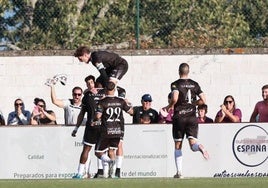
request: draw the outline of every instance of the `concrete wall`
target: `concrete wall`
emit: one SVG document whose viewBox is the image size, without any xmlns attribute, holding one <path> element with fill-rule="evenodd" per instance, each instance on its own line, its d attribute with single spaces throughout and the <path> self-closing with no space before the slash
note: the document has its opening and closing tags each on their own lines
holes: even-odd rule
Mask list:
<svg viewBox="0 0 268 188">
<path fill-rule="evenodd" d="M 127 98 L 135 105 L 140 105 L 140 98 L 145 93 L 150 93 L 153 98 L 152 107 L 158 110 L 167 104 L 167 96 L 170 90 L 170 83 L 178 78 L 178 67 L 180 63 L 185 62 L 189 63 L 191 70 L 190 77 L 199 82 L 207 97 L 208 111 L 208 116 L 214 118 L 225 96 L 230 94 L 234 96 L 238 108 L 242 109 L 242 122 L 248 122 L 256 101 L 262 100 L 261 92 L 261 88 L 264 84 L 268 84 L 268 55 L 254 54 L 248 55 L 244 54 L 236 55 L 213 55 L 127 55 L 123 56 L 129 63 L 129 70 L 119 85 L 123 87 L 127 90 Z M 57 98 L 71 98 L 71 89 L 75 86 L 85 87 L 84 79 L 87 75 L 92 74 L 97 77 L 99 74 L 93 66 L 79 63 L 73 56 L 30 56 L 8 57 L 0 57 L 0 83 L 1 87 L 0 98 L 0 109 L 3 113 L 6 120 L 10 111 L 14 110 L 13 103 L 16 98 L 21 97 L 24 101 L 28 110 L 32 111 L 34 98 L 39 97 L 45 99 L 48 109 L 52 109 L 56 114 L 59 123 L 63 123 L 63 110 L 58 108 L 51 103 L 50 96 L 50 88 L 44 85 L 46 79 L 52 77 L 56 74 L 63 73 L 68 75 L 67 86 L 56 85 Z M 132 120 L 130 116 L 126 115 L 126 122 L 130 124 Z"/>
</svg>

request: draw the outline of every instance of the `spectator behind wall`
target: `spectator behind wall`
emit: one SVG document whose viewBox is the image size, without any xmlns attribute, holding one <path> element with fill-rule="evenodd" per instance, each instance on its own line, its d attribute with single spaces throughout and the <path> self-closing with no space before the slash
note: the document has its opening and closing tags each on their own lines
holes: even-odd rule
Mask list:
<svg viewBox="0 0 268 188">
<path fill-rule="evenodd" d="M 22 99 L 19 98 L 14 101 L 14 111 L 9 113 L 8 116 L 7 126 L 8 125 L 29 125 L 30 123 L 31 114 L 30 111 L 26 110 L 25 109 L 25 105 Z"/>
<path fill-rule="evenodd" d="M 208 109 L 207 111 L 208 107 L 206 104 L 205 104 L 198 105 L 198 109 L 197 107 L 198 113 L 197 111 L 198 115 L 197 119 L 199 124 L 202 123 L 213 123 L 213 119 L 210 118 L 206 116 L 206 115 L 208 111 Z"/>
<path fill-rule="evenodd" d="M 81 103 L 83 93 L 83 89 L 78 86 L 74 87 L 72 90 L 72 98 L 70 99 L 60 99 L 56 97 L 55 86 L 53 85 L 50 86 L 51 90 L 51 100 L 53 104 L 60 108 L 63 108 L 64 110 L 64 116 L 65 122 L 64 124 L 68 126 L 76 124 L 78 116 L 80 112 L 82 101 Z M 86 120 L 86 118 L 84 118 L 84 122 L 81 124 L 85 124 Z"/>
<path fill-rule="evenodd" d="M 147 112 L 143 113 L 140 117 L 140 120 L 141 124 L 150 124 L 151 123 L 151 119 L 149 114 Z"/>
<path fill-rule="evenodd" d="M 256 104 L 250 118 L 250 122 L 268 122 L 268 85 L 264 85 L 262 88 L 262 96 L 263 100 L 256 103 Z"/>
<path fill-rule="evenodd" d="M 221 108 L 217 113 L 215 118 L 215 122 L 218 123 L 236 123 L 241 122 L 242 118 L 242 113 L 240 109 L 238 108 L 236 108 L 236 104 L 234 99 L 233 96 L 229 95 L 227 95 L 224 99 L 224 101 L 222 105 L 220 105 L 220 109 Z"/>
<path fill-rule="evenodd" d="M 56 117 L 55 113 L 51 110 L 47 110 L 46 108 L 46 104 L 44 100 L 39 98 L 35 98 L 34 101 L 35 106 L 31 116 L 31 125 L 56 125 Z"/>
<path fill-rule="evenodd" d="M 0 112 L 0 126 L 3 125 L 5 125 L 5 120 L 3 115 L 1 111 Z"/>
<path fill-rule="evenodd" d="M 169 124 L 172 123 L 172 119 L 174 112 L 174 105 L 172 105 L 171 101 L 172 93 L 169 93 L 168 96 L 168 105 L 160 109 L 159 114 L 159 118 L 158 123 L 165 123 Z"/>
<path fill-rule="evenodd" d="M 141 118 L 146 112 L 150 117 L 150 123 L 158 123 L 158 113 L 155 109 L 151 108 L 152 98 L 150 94 L 144 94 L 141 99 L 141 102 L 142 106 L 137 106 L 133 107 L 134 112 L 133 117 L 133 124 L 141 124 Z"/>
</svg>

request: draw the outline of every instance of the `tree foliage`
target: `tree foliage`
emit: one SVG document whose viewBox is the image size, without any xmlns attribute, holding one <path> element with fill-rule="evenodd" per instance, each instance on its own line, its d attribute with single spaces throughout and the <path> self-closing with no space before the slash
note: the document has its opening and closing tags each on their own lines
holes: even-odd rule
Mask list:
<svg viewBox="0 0 268 188">
<path fill-rule="evenodd" d="M 135 48 L 135 36 L 136 32 L 135 25 L 137 23 L 136 10 L 136 1 L 140 1 L 140 9 L 139 25 L 141 48 L 169 48 L 192 47 L 204 48 L 215 47 L 236 47 L 267 46 L 266 41 L 268 32 L 268 1 L 260 0 L 250 0 L 246 1 L 236 0 L 160 0 L 66 0 L 1 0 L 0 15 L 0 35 L 1 39 L 25 50 L 46 49 L 74 49 L 78 46 L 83 45 L 93 46 L 102 45 L 111 45 L 123 43 L 128 43 L 122 48 Z"/>
</svg>

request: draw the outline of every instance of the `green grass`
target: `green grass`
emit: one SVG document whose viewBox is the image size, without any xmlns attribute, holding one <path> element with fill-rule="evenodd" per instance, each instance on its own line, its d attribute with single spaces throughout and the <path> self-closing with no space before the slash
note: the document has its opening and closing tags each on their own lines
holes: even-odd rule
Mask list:
<svg viewBox="0 0 268 188">
<path fill-rule="evenodd" d="M 65 179 L 30 180 L 0 180 L 0 188 L 96 188 L 157 188 L 254 188 L 268 188 L 268 178 L 191 178 L 181 179 L 165 178 L 131 179 L 123 178 L 125 179 L 85 179 L 81 180 Z"/>
</svg>

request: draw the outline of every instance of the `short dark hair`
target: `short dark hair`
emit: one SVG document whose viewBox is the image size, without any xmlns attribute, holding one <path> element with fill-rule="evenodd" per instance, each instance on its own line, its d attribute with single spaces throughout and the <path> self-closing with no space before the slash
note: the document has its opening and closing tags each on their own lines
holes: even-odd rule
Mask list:
<svg viewBox="0 0 268 188">
<path fill-rule="evenodd" d="M 198 110 L 202 109 L 206 110 L 205 111 L 206 114 L 208 110 L 208 106 L 206 104 L 205 104 L 198 105 L 198 109 L 197 107 Z"/>
<path fill-rule="evenodd" d="M 35 106 L 36 105 L 40 102 L 42 102 L 44 105 L 44 110 L 46 110 L 46 101 L 45 103 L 44 99 L 39 98 L 35 98 L 34 101 Z"/>
<path fill-rule="evenodd" d="M 100 75 L 96 80 L 96 85 L 101 85 L 101 87 L 104 87 L 105 85 L 105 81 Z"/>
<path fill-rule="evenodd" d="M 108 91 L 112 91 L 115 87 L 115 84 L 114 83 L 109 81 L 108 83 L 107 81 L 106 88 Z"/>
<path fill-rule="evenodd" d="M 73 94 L 75 90 L 81 90 L 82 94 L 83 93 L 83 89 L 81 87 L 77 86 L 72 89 L 72 92 Z"/>
<path fill-rule="evenodd" d="M 262 90 L 267 89 L 268 89 L 268 83 L 266 86 L 265 84 L 262 88 Z"/>
<path fill-rule="evenodd" d="M 93 80 L 95 83 L 95 77 L 92 75 L 87 76 L 84 80 L 86 82 L 89 80 Z"/>
<path fill-rule="evenodd" d="M 82 47 L 77 48 L 74 54 L 75 57 L 79 57 L 82 56 L 87 53 L 88 55 L 90 52 L 89 48 L 85 46 L 80 46 Z"/>
<path fill-rule="evenodd" d="M 172 97 L 172 93 L 171 91 L 168 95 L 168 99 L 171 99 Z"/>
<path fill-rule="evenodd" d="M 188 64 L 186 63 L 181 63 L 179 67 L 179 74 L 182 75 L 187 75 L 189 73 L 189 69 L 190 69 Z"/>
</svg>

